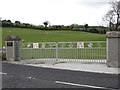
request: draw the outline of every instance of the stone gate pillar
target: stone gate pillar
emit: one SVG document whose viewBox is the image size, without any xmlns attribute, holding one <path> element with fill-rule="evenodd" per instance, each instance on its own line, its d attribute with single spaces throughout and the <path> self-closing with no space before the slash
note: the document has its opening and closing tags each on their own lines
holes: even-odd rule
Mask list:
<svg viewBox="0 0 120 90">
<path fill-rule="evenodd" d="M 107 35 L 107 66 L 109 67 L 113 67 L 117 68 L 120 67 L 120 31 L 110 31 L 112 32 L 107 32 L 106 37 Z"/>
<path fill-rule="evenodd" d="M 17 36 L 8 36 L 6 39 L 6 59 L 9 61 L 16 61 L 20 60 L 20 41 L 21 39 Z"/>
</svg>

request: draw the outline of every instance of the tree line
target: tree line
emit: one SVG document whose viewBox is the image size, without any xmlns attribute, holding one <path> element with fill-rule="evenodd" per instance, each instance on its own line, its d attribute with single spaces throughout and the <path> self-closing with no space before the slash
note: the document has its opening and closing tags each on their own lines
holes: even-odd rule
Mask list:
<svg viewBox="0 0 120 90">
<path fill-rule="evenodd" d="M 107 30 L 107 28 L 103 26 L 89 26 L 88 24 L 80 25 L 76 24 L 72 24 L 68 26 L 60 25 L 50 25 L 48 21 L 43 22 L 43 25 L 40 25 L 36 26 L 38 25 L 34 25 L 27 23 L 22 23 L 19 21 L 11 22 L 11 20 L 1 20 L 2 24 L 2 27 L 11 27 L 24 28 L 28 28 L 42 30 L 66 30 L 77 31 L 81 31 L 94 33 L 98 33 L 105 34 Z"/>
</svg>

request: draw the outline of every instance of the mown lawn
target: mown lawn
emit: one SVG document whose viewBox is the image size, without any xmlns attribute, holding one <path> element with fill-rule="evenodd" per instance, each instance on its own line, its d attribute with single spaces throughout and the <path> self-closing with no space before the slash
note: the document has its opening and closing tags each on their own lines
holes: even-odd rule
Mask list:
<svg viewBox="0 0 120 90">
<path fill-rule="evenodd" d="M 2 28 L 2 43 L 3 47 L 5 45 L 4 41 L 5 43 L 5 38 L 9 35 L 16 35 L 20 36 L 22 40 L 25 40 L 25 42 L 64 42 L 68 41 L 66 42 L 71 42 L 72 40 L 72 42 L 76 41 L 74 42 L 81 41 L 105 41 L 106 39 L 106 38 L 105 34 L 95 34 L 86 32 L 74 31 L 54 31 L 38 30 L 33 29 L 17 28 Z"/>
</svg>

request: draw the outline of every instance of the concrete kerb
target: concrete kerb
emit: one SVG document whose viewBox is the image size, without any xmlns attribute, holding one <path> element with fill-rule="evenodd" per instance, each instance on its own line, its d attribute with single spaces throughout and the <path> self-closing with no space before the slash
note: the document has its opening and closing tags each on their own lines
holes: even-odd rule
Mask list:
<svg viewBox="0 0 120 90">
<path fill-rule="evenodd" d="M 29 66 L 42 67 L 47 68 L 62 69 L 66 70 L 81 71 L 85 72 L 100 73 L 109 74 L 113 74 L 117 75 L 120 74 L 120 68 L 115 68 L 107 67 L 107 65 L 106 64 L 102 64 L 88 63 L 84 63 L 76 62 L 78 63 L 74 62 L 50 62 L 52 61 L 48 62 L 50 61 L 42 62 L 44 61 L 30 60 L 23 60 L 19 61 L 10 61 L 12 62 L 8 61 L 7 62 L 15 64 L 25 65 Z"/>
</svg>

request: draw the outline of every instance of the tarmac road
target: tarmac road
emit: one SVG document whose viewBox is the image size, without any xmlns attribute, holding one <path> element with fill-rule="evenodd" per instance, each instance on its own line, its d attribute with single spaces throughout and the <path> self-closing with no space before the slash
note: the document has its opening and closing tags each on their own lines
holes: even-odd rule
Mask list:
<svg viewBox="0 0 120 90">
<path fill-rule="evenodd" d="M 105 74 L 86 72 L 79 71 L 65 70 L 55 69 L 39 67 L 30 66 L 22 65 L 7 63 L 3 62 L 5 63 L 2 63 L 2 72 L 0 74 L 2 74 L 2 88 L 90 88 L 88 89 L 92 88 L 92 90 L 103 90 L 108 89 L 106 90 L 118 89 L 118 75 Z"/>
</svg>

